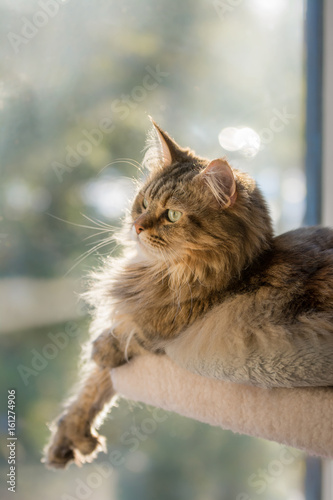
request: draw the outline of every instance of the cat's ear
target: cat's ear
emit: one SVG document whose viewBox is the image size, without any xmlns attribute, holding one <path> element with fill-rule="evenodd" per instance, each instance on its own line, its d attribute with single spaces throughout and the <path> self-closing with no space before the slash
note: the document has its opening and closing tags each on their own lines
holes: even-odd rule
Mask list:
<svg viewBox="0 0 333 500">
<path fill-rule="evenodd" d="M 209 163 L 207 167 L 198 175 L 200 182 L 205 182 L 220 205 L 224 208 L 230 207 L 235 203 L 237 196 L 237 187 L 233 171 L 226 159 L 215 159 Z"/>
<path fill-rule="evenodd" d="M 188 155 L 189 151 L 182 148 L 164 131 L 159 127 L 153 119 L 149 117 L 153 125 L 152 129 L 148 135 L 147 142 L 147 150 L 143 162 L 146 167 L 150 170 L 159 169 L 167 167 L 178 161 L 182 161 Z"/>
<path fill-rule="evenodd" d="M 173 152 L 175 144 L 173 140 L 169 137 L 167 133 L 162 130 L 156 123 L 152 118 L 151 120 L 153 127 L 153 131 L 155 132 L 160 148 L 160 158 L 162 166 L 166 167 L 170 166 L 173 162 Z"/>
</svg>

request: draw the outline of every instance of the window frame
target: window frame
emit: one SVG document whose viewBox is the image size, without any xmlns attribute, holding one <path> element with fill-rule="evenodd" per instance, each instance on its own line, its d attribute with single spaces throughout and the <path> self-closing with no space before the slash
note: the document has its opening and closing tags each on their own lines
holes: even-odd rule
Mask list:
<svg viewBox="0 0 333 500">
<path fill-rule="evenodd" d="M 323 26 L 323 70 L 322 113 L 322 132 L 323 136 L 322 145 L 322 182 L 321 186 L 322 198 L 322 217 L 321 222 L 325 225 L 333 227 L 333 199 L 332 195 L 333 189 L 333 170 L 332 166 L 333 150 L 332 132 L 333 130 L 333 99 L 331 93 L 333 86 L 333 56 L 332 52 L 333 42 L 333 33 L 331 28 L 333 21 L 333 2 L 330 0 L 324 0 L 324 7 L 323 11 L 324 15 Z M 322 467 L 322 493 L 321 500 L 331 500 L 333 497 L 333 460 L 323 460 Z"/>
<path fill-rule="evenodd" d="M 305 166 L 307 189 L 307 195 L 305 225 L 312 225 L 320 224 L 333 227 L 333 171 L 331 164 L 333 153 L 333 142 L 331 138 L 331 132 L 333 128 L 333 100 L 330 92 L 333 87 L 333 59 L 332 55 L 333 35 L 331 28 L 333 21 L 333 2 L 329 0 L 307 0 L 305 25 L 306 37 L 305 41 L 306 49 L 306 79 L 307 85 L 306 108 L 306 147 Z M 306 500 L 331 500 L 333 496 L 333 460 L 321 460 L 310 457 L 307 460 L 307 467 L 305 485 L 305 494 Z"/>
</svg>

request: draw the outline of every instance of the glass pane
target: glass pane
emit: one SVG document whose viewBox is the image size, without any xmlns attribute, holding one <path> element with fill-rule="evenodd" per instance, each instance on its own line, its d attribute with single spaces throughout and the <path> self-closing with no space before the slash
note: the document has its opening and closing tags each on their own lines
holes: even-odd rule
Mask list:
<svg viewBox="0 0 333 500">
<path fill-rule="evenodd" d="M 108 499 L 227 499 L 250 500 L 260 498 L 301 500 L 305 458 L 300 452 L 261 440 L 237 435 L 164 412 L 157 423 L 151 409 L 122 402 L 101 430 L 108 437 L 109 451 L 118 450 L 119 455 L 101 455 L 95 463 L 56 474 L 46 471 L 39 461 L 48 433 L 45 423 L 56 417 L 62 398 L 74 383 L 81 342 L 86 340 L 89 320 L 74 292 L 82 290 L 81 280 L 103 255 L 118 251 L 113 240 L 102 246 L 104 223 L 117 227 L 134 189 L 131 178 L 140 176 L 139 168 L 150 115 L 183 146 L 191 147 L 201 156 L 212 158 L 227 155 L 232 165 L 253 175 L 268 199 L 277 233 L 300 226 L 304 214 L 305 192 L 303 165 L 304 96 L 303 55 L 303 0 L 170 1 L 164 0 L 66 1 L 56 0 L 18 1 L 0 0 L 1 23 L 0 136 L 1 172 L 0 200 L 1 318 L 2 343 L 0 374 L 5 383 L 1 397 L 4 402 L 8 388 L 16 387 L 19 440 L 17 500 L 73 498 Z M 8 473 L 7 450 L 1 449 L 1 472 Z M 10 498 L 6 487 L 1 498 Z"/>
</svg>

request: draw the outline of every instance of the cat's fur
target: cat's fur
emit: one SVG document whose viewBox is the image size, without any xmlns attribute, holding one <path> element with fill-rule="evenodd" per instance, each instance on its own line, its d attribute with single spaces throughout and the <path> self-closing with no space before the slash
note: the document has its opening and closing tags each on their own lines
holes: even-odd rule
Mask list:
<svg viewBox="0 0 333 500">
<path fill-rule="evenodd" d="M 110 258 L 95 275 L 91 289 L 86 298 L 94 307 L 92 355 L 93 362 L 77 394 L 54 426 L 52 439 L 46 451 L 46 461 L 49 466 L 63 467 L 73 460 L 78 462 L 90 461 L 103 446 L 102 438 L 94 430 L 98 417 L 114 395 L 109 370 L 122 364 L 134 356 L 149 351 L 157 355 L 166 354 L 185 368 L 205 376 L 264 387 L 333 386 L 333 231 L 319 227 L 296 230 L 274 238 L 266 204 L 256 184 L 248 175 L 232 169 L 225 159 L 209 161 L 195 156 L 192 151 L 181 148 L 154 123 L 156 138 L 144 161 L 152 172 L 139 190 L 125 225 L 129 230 L 123 257 L 116 261 Z M 182 215 L 176 223 L 167 219 L 167 209 L 181 211 Z"/>
</svg>

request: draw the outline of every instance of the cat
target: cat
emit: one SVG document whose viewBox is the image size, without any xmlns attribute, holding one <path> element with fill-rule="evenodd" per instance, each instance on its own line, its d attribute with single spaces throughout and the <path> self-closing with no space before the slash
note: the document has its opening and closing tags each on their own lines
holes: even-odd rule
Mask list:
<svg viewBox="0 0 333 500">
<path fill-rule="evenodd" d="M 167 355 L 187 370 L 209 377 L 268 388 L 314 386 L 333 386 L 333 231 L 328 228 L 313 227 L 299 229 L 274 237 L 270 215 L 265 201 L 254 180 L 248 175 L 232 168 L 225 158 L 208 161 L 181 147 L 153 121 L 150 145 L 143 163 L 151 173 L 140 186 L 124 225 L 122 240 L 124 251 L 120 259 L 106 259 L 101 269 L 93 274 L 91 288 L 84 296 L 93 307 L 91 359 L 76 395 L 68 402 L 60 418 L 53 424 L 51 440 L 45 451 L 44 460 L 49 467 L 63 468 L 73 461 L 78 464 L 92 460 L 105 445 L 104 439 L 95 432 L 115 395 L 109 369 L 122 365 L 135 356 L 150 352 L 160 355 Z"/>
</svg>

